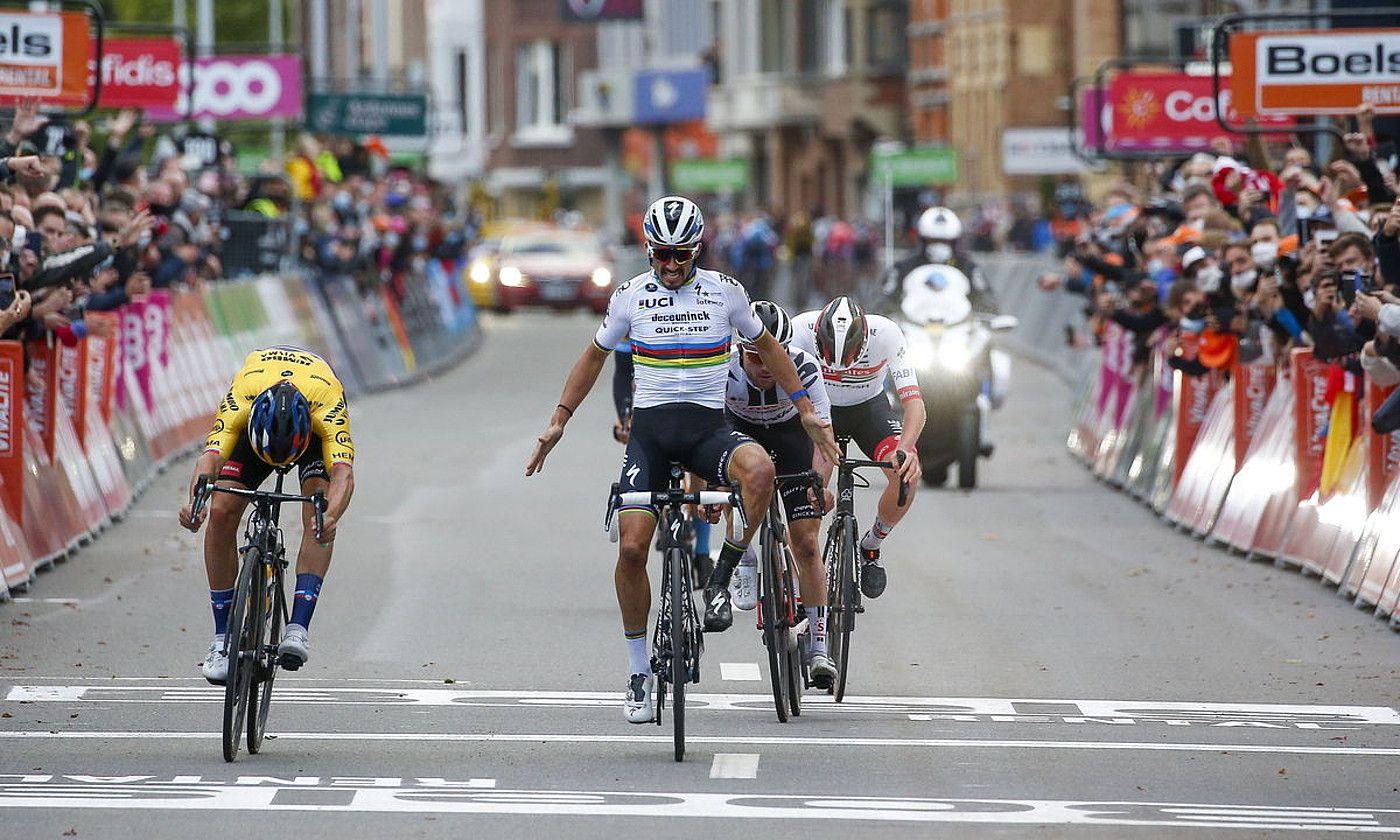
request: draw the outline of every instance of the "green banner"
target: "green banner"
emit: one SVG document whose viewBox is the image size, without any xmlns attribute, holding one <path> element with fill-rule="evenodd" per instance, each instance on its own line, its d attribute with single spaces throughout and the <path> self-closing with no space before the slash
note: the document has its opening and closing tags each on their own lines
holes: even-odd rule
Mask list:
<svg viewBox="0 0 1400 840">
<path fill-rule="evenodd" d="M 419 137 L 426 136 L 427 99 L 422 95 L 405 95 L 314 93 L 308 99 L 306 125 L 312 132 L 335 134 L 370 134 Z"/>
<path fill-rule="evenodd" d="M 929 147 L 886 155 L 872 155 L 870 163 L 871 179 L 873 184 L 882 185 L 888 181 L 898 187 L 917 187 L 935 184 L 944 185 L 955 183 L 958 176 L 956 151 L 947 147 Z"/>
<path fill-rule="evenodd" d="M 748 163 L 742 158 L 724 159 L 698 159 L 678 160 L 671 163 L 670 178 L 672 190 L 679 192 L 736 192 L 744 189 L 748 183 Z"/>
</svg>

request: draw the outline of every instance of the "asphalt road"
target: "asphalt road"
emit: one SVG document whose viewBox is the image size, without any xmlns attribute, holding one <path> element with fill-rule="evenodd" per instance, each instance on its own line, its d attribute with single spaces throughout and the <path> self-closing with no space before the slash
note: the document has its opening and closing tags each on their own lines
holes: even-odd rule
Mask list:
<svg viewBox="0 0 1400 840">
<path fill-rule="evenodd" d="M 526 480 L 522 466 L 569 368 L 596 325 L 592 317 L 524 314 L 488 322 L 489 336 L 479 353 L 436 381 L 354 402 L 358 488 L 313 625 L 311 663 L 279 681 L 264 753 L 224 764 L 218 738 L 221 694 L 197 677 L 211 625 L 198 542 L 174 523 L 189 462 L 160 478 L 126 519 L 73 559 L 42 575 L 26 600 L 0 606 L 0 837 L 185 838 L 199 835 L 329 837 L 733 836 L 758 830 L 785 837 L 843 830 L 859 837 L 1248 837 L 1362 831 L 1400 835 L 1400 638 L 1314 581 L 1207 548 L 1160 525 L 1144 508 L 1098 484 L 1063 451 L 1070 403 L 1060 381 L 1018 361 L 1011 402 L 997 420 L 998 450 L 975 493 L 926 492 L 886 546 L 890 585 L 857 630 L 847 703 L 811 696 L 800 720 L 778 724 L 767 693 L 762 646 L 747 613 L 725 634 L 707 638 L 704 679 L 691 698 L 689 760 L 672 762 L 669 727 L 627 725 L 619 710 L 626 661 L 612 585 L 613 548 L 598 527 L 622 449 L 609 436 L 611 405 L 605 381 L 583 406 L 542 474 Z"/>
</svg>

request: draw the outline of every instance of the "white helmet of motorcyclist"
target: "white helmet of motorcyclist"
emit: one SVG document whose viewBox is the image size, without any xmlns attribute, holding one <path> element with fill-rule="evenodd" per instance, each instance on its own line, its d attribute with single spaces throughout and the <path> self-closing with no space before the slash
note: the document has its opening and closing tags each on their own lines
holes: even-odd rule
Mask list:
<svg viewBox="0 0 1400 840">
<path fill-rule="evenodd" d="M 971 283 L 963 272 L 951 266 L 936 264 L 926 264 L 915 268 L 904 278 L 901 310 L 905 318 L 913 323 L 923 325 L 937 323 L 949 325 L 963 322 L 972 312 L 970 297 Z"/>
<path fill-rule="evenodd" d="M 954 243 L 962 234 L 962 225 L 957 215 L 947 208 L 942 206 L 935 206 L 929 208 L 922 213 L 917 223 L 917 231 L 920 239 Z"/>
</svg>

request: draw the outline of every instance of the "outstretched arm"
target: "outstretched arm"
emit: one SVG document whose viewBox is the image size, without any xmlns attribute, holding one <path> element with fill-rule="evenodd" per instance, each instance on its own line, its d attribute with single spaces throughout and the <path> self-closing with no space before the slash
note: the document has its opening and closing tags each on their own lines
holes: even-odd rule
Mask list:
<svg viewBox="0 0 1400 840">
<path fill-rule="evenodd" d="M 754 344 L 763 362 L 785 393 L 789 395 L 805 393 L 801 379 L 791 358 L 777 339 L 765 331 Z M 818 416 L 813 399 L 808 395 L 792 400 L 797 409 L 804 429 L 812 439 L 818 450 L 833 463 L 839 460 L 839 450 L 835 443 L 830 423 Z"/>
<path fill-rule="evenodd" d="M 564 427 L 574 412 L 593 387 L 609 353 L 591 341 L 572 368 L 566 380 L 560 400 L 552 413 L 549 426 L 538 438 L 533 452 L 527 464 L 526 475 L 530 476 L 542 470 L 543 464 L 548 454 L 562 437 Z"/>
</svg>

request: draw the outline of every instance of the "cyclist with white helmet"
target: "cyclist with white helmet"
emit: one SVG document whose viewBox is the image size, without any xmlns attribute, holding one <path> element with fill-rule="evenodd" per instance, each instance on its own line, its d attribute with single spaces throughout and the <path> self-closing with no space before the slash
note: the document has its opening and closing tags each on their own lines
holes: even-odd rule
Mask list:
<svg viewBox="0 0 1400 840">
<path fill-rule="evenodd" d="M 749 525 L 739 542 L 726 540 L 719 559 L 732 568 L 742 555 L 772 497 L 775 473 L 772 459 L 753 440 L 727 426 L 723 413 L 731 344 L 735 333 L 751 344 L 800 412 L 802 427 L 827 454 L 836 454 L 829 423 L 819 417 L 789 355 L 752 312 L 744 288 L 731 277 L 696 266 L 704 230 L 703 216 L 696 204 L 680 196 L 665 196 L 649 206 L 643 221 L 651 269 L 620 285 L 612 295 L 604 321 L 569 372 L 559 401 L 526 466 L 526 476 L 539 472 L 580 403 L 593 388 L 606 359 L 621 341 L 630 336 L 635 373 L 632 421 L 620 482 L 622 492 L 663 490 L 667 484 L 670 463 L 677 462 L 709 483 L 740 486 Z M 658 511 L 649 507 L 623 507 L 619 513 L 619 554 L 614 577 L 628 653 L 628 676 L 623 713 L 630 723 L 653 721 L 654 677 L 647 648 L 647 627 L 651 596 L 646 567 Z M 733 620 L 726 588 L 722 602 L 706 608 L 706 630 L 725 630 Z"/>
<path fill-rule="evenodd" d="M 999 306 L 995 294 L 985 276 L 969 255 L 958 247 L 963 229 L 958 216 L 946 207 L 937 206 L 926 209 L 919 217 L 916 227 L 920 242 L 920 249 L 894 265 L 884 278 L 882 290 L 893 312 L 898 311 L 908 285 L 905 281 L 920 268 L 930 265 L 944 265 L 959 269 L 968 279 L 970 287 L 968 297 L 974 311 L 990 315 L 999 314 Z"/>
<path fill-rule="evenodd" d="M 887 485 L 879 500 L 876 519 L 861 539 L 861 590 L 866 597 L 878 598 L 886 588 L 887 574 L 881 562 L 881 545 L 912 506 L 921 472 L 916 446 L 927 417 L 915 372 L 905 357 L 907 348 L 904 334 L 894 322 L 880 315 L 867 314 L 852 298 L 841 296 L 828 303 L 822 310 L 805 312 L 793 318 L 793 346 L 818 356 L 832 409 L 832 425 L 837 435 L 850 437 L 871 460 L 896 462 L 898 468 L 885 470 Z M 896 412 L 885 390 L 886 381 L 891 380 L 903 411 Z M 905 485 L 906 501 L 902 508 L 898 503 L 900 483 Z"/>
<path fill-rule="evenodd" d="M 274 470 L 298 469 L 302 495 L 325 492 L 327 507 L 319 540 L 314 532 L 312 509 L 305 505 L 293 607 L 279 647 L 280 667 L 295 671 L 309 659 L 308 627 L 330 564 L 337 525 L 353 496 L 353 445 L 344 388 L 327 362 L 315 354 L 294 347 L 271 347 L 250 353 L 220 404 L 203 454 L 197 459 L 190 485 L 191 497 L 199 476 L 217 476 L 218 485 L 257 489 Z M 216 492 L 197 518 L 188 501 L 178 514 L 181 525 L 196 532 L 207 516 L 209 524 L 203 547 L 216 632 L 201 670 L 210 683 L 223 684 L 227 677 L 226 631 L 238 566 L 235 541 L 247 498 Z"/>
<path fill-rule="evenodd" d="M 802 428 L 796 409 L 752 344 L 742 341 L 730 358 L 726 410 L 730 424 L 762 445 L 772 455 L 779 475 L 791 475 L 816 468 L 825 469 L 825 461 L 814 460 L 814 446 Z M 789 526 L 788 533 L 811 631 L 810 675 L 814 685 L 826 690 L 835 676 L 835 668 L 826 650 L 826 573 L 818 548 L 819 531 L 826 500 L 809 494 L 810 486 L 802 481 L 781 482 L 778 489 Z M 830 406 L 817 357 L 790 344 L 793 333 L 790 316 L 777 304 L 762 300 L 753 302 L 753 311 L 788 353 L 821 418 L 830 420 Z M 756 603 L 756 554 L 750 545 L 734 575 L 734 607 L 751 611 Z"/>
</svg>

